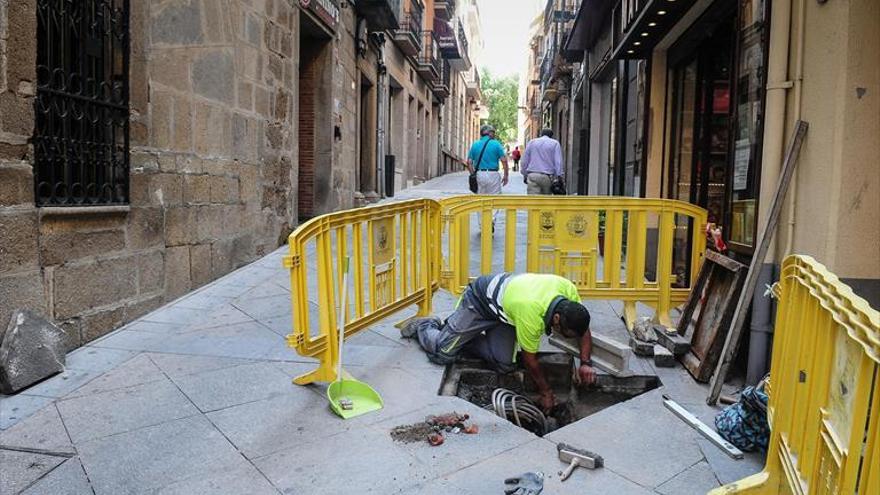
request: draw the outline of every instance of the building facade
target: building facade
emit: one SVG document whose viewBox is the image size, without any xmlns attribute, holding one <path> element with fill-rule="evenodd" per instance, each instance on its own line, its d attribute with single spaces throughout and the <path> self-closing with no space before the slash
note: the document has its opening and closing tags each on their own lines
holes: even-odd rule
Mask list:
<svg viewBox="0 0 880 495">
<path fill-rule="evenodd" d="M 569 146 L 567 168 L 579 194 L 606 194 L 679 199 L 707 208 L 711 222 L 720 226 L 731 256 L 748 264 L 777 187 L 785 148 L 797 119 L 806 120 L 810 126 L 768 259 L 763 265 L 761 285 L 772 283 L 782 258 L 789 253 L 812 254 L 876 307 L 880 306 L 880 253 L 875 244 L 880 235 L 880 148 L 880 99 L 870 91 L 880 85 L 877 56 L 880 51 L 880 6 L 875 2 L 822 2 L 787 0 L 628 1 L 584 0 L 562 50 L 567 59 L 580 61 L 574 71 L 571 97 L 574 132 L 588 135 L 584 146 Z M 764 372 L 772 329 L 770 302 L 760 291 L 753 302 L 749 348 L 749 380 L 753 382 Z M 677 223 L 674 272 L 686 281 L 689 231 L 699 226 Z M 656 238 L 656 227 L 648 235 Z"/>
<path fill-rule="evenodd" d="M 457 132 L 462 140 L 473 126 L 472 104 L 450 111 L 452 76 L 463 80 L 466 70 L 449 71 L 450 60 L 467 56 L 466 49 L 444 53 L 434 44 L 433 15 L 457 19 L 455 1 L 418 3 L 425 13 L 420 24 L 406 23 L 410 2 L 330 0 L 169 0 L 165 1 L 85 0 L 78 2 L 22 0 L 0 3 L 0 322 L 6 322 L 14 309 L 29 308 L 49 316 L 66 330 L 71 348 L 83 344 L 280 246 L 300 221 L 331 211 L 365 204 L 393 193 L 386 181 L 398 187 L 443 173 L 440 135 Z M 417 51 L 401 55 L 398 33 L 413 29 Z M 458 94 L 467 94 L 468 87 L 461 83 Z"/>
</svg>

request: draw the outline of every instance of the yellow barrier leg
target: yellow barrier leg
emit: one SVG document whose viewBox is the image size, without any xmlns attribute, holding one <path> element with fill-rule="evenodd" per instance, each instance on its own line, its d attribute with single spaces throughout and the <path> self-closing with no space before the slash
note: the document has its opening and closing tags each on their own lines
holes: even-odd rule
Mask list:
<svg viewBox="0 0 880 495">
<path fill-rule="evenodd" d="M 624 301 L 624 316 L 625 324 L 628 330 L 632 330 L 635 322 L 637 318 L 636 303 L 633 301 Z"/>
<path fill-rule="evenodd" d="M 755 494 L 764 493 L 772 493 L 766 489 L 766 485 L 769 479 L 769 475 L 765 472 L 762 472 L 712 490 L 706 495 L 727 495 L 745 493 Z"/>
</svg>

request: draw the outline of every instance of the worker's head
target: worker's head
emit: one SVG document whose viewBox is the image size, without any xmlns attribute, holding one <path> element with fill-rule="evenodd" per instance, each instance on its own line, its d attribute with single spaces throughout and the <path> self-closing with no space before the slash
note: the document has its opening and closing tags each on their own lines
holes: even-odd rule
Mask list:
<svg viewBox="0 0 880 495">
<path fill-rule="evenodd" d="M 545 137 L 553 138 L 554 134 L 553 130 L 549 128 L 543 128 L 540 134 L 542 137 L 547 136 Z"/>
<path fill-rule="evenodd" d="M 590 315 L 587 309 L 580 303 L 566 299 L 559 302 L 552 317 L 552 330 L 559 333 L 568 338 L 576 338 L 580 339 L 589 329 L 590 321 Z"/>
<path fill-rule="evenodd" d="M 495 132 L 495 128 L 493 126 L 486 124 L 481 127 L 480 131 L 480 135 L 483 136 L 494 136 Z"/>
</svg>

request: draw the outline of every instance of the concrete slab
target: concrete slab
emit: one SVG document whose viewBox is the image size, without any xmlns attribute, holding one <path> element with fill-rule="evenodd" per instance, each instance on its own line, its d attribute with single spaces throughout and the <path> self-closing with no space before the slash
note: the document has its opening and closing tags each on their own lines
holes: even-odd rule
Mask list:
<svg viewBox="0 0 880 495">
<path fill-rule="evenodd" d="M 567 466 L 559 461 L 555 443 L 544 439 L 535 439 L 530 442 L 480 463 L 441 478 L 468 493 L 484 494 L 489 493 L 499 493 L 504 490 L 504 479 L 517 476 L 525 472 L 541 472 L 545 473 L 544 493 L 564 495 L 579 495 L 587 493 L 623 495 L 646 495 L 653 492 L 634 483 L 607 469 L 590 470 L 578 468 L 567 481 L 561 482 L 558 472 Z"/>
<path fill-rule="evenodd" d="M 287 394 L 227 408 L 206 414 L 211 421 L 243 455 L 250 459 L 262 457 L 348 430 L 351 425 L 344 421 L 329 410 L 327 399 L 309 388 L 292 386 Z"/>
<path fill-rule="evenodd" d="M 281 316 L 291 312 L 291 299 L 289 294 L 283 294 L 268 297 L 252 298 L 239 298 L 233 301 L 233 305 L 252 318 L 258 320 Z"/>
<path fill-rule="evenodd" d="M 31 416 L 0 432 L 0 448 L 5 447 L 25 448 L 58 453 L 68 453 L 72 455 L 75 451 L 70 438 L 55 405 L 50 404 Z"/>
<path fill-rule="evenodd" d="M 101 373 L 96 371 L 75 369 L 66 369 L 61 373 L 28 388 L 23 391 L 29 395 L 57 398 L 62 397 L 74 391 L 99 376 Z"/>
<path fill-rule="evenodd" d="M 7 494 L 16 494 L 29 486 L 67 459 L 63 457 L 0 449 L 0 488 L 0 493 Z"/>
<path fill-rule="evenodd" d="M 656 492 L 665 495 L 704 495 L 709 491 L 721 485 L 709 465 L 706 461 L 702 461 L 680 473 L 668 481 L 657 487 Z"/>
<path fill-rule="evenodd" d="M 136 355 L 137 351 L 130 351 L 96 348 L 89 346 L 84 346 L 68 354 L 66 360 L 66 368 L 71 369 L 87 370 L 102 373 L 114 368 L 120 364 L 127 361 Z"/>
<path fill-rule="evenodd" d="M 66 398 L 79 397 L 96 394 L 131 387 L 152 382 L 166 380 L 165 375 L 146 354 L 139 354 L 116 368 L 105 373 L 67 395 Z"/>
<path fill-rule="evenodd" d="M 258 320 L 259 323 L 278 335 L 287 338 L 285 337 L 293 332 L 293 318 L 291 313 L 286 313 L 281 316 Z"/>
<path fill-rule="evenodd" d="M 164 380 L 109 392 L 59 401 L 57 405 L 62 418 L 74 443 L 78 445 L 87 441 L 198 414 L 198 410 L 170 381 Z"/>
<path fill-rule="evenodd" d="M 146 321 L 158 323 L 165 323 L 184 326 L 203 317 L 204 311 L 197 308 L 189 308 L 173 304 L 156 310 L 142 317 L 139 321 Z"/>
<path fill-rule="evenodd" d="M 533 434 L 514 425 L 485 410 L 456 397 L 440 397 L 435 403 L 421 409 L 378 423 L 374 427 L 390 436 L 390 432 L 394 427 L 424 421 L 427 416 L 452 412 L 466 413 L 471 416 L 471 422 L 479 426 L 479 433 L 475 435 L 457 434 L 447 435 L 444 444 L 439 447 L 432 447 L 426 442 L 399 445 L 425 464 L 431 466 L 438 476 L 451 473 L 514 448 L 530 442 L 536 438 Z"/>
<path fill-rule="evenodd" d="M 211 423 L 202 416 L 194 416 L 83 443 L 78 448 L 83 465 L 96 494 L 143 493 L 161 489 L 209 473 L 228 472 L 247 468 L 248 463 Z"/>
<path fill-rule="evenodd" d="M 88 481 L 81 463 L 78 458 L 72 458 L 65 461 L 21 493 L 23 495 L 93 495 L 94 493 Z"/>
<path fill-rule="evenodd" d="M 261 362 L 182 376 L 173 381 L 187 397 L 203 412 L 214 411 L 236 405 L 288 394 L 293 387 L 288 377 L 273 363 Z"/>
<path fill-rule="evenodd" d="M 21 393 L 11 396 L 0 395 L 0 430 L 4 430 L 9 428 L 18 422 L 30 416 L 43 408 L 52 402 L 54 398 L 39 396 L 32 396 Z"/>
<path fill-rule="evenodd" d="M 226 494 L 275 495 L 279 493 L 265 477 L 253 466 L 249 464 L 242 464 L 231 468 L 224 466 L 219 469 L 204 471 L 179 481 L 175 482 L 154 491 L 158 495 Z"/>
<path fill-rule="evenodd" d="M 150 358 L 167 376 L 173 380 L 192 374 L 238 366 L 246 364 L 252 364 L 258 362 L 252 360 L 207 356 L 183 355 L 179 354 L 147 353 Z"/>
<path fill-rule="evenodd" d="M 720 483 L 727 484 L 757 473 L 763 470 L 765 462 L 765 453 L 753 452 L 745 453 L 743 460 L 734 460 L 712 443 L 705 439 L 699 438 L 697 443 L 704 455 L 706 460 Z"/>
<path fill-rule="evenodd" d="M 431 479 L 432 468 L 416 459 L 399 446 L 394 444 L 389 435 L 385 432 L 366 427 L 342 432 L 313 442 L 306 442 L 298 446 L 253 461 L 257 468 L 283 493 L 334 494 L 350 492 L 384 494 L 397 492 L 411 485 Z"/>
<path fill-rule="evenodd" d="M 656 390 L 604 410 L 549 434 L 546 438 L 553 441 L 574 443 L 585 448 L 596 451 L 604 456 L 606 468 L 644 487 L 654 488 L 703 459 L 703 455 L 696 442 L 697 433 L 674 416 L 666 411 L 661 402 L 662 391 Z"/>
<path fill-rule="evenodd" d="M 254 319 L 231 304 L 222 304 L 211 309 L 203 311 L 202 317 L 194 320 L 188 323 L 183 330 L 184 334 L 197 330 L 208 329 L 242 323 L 252 322 Z"/>
<path fill-rule="evenodd" d="M 131 330 L 140 332 L 144 332 L 164 334 L 173 334 L 180 333 L 186 326 L 186 324 L 155 322 L 142 320 L 138 320 L 125 326 L 125 330 Z"/>
</svg>

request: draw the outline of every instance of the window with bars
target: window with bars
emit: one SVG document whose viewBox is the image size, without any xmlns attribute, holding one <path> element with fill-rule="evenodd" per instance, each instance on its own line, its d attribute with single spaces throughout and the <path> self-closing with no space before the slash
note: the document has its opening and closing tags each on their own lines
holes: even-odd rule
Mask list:
<svg viewBox="0 0 880 495">
<path fill-rule="evenodd" d="M 35 128 L 33 140 L 35 153 L 35 199 L 39 206 L 78 206 L 127 204 L 129 177 L 129 0 L 37 0 L 37 92 L 35 102 Z"/>
</svg>

